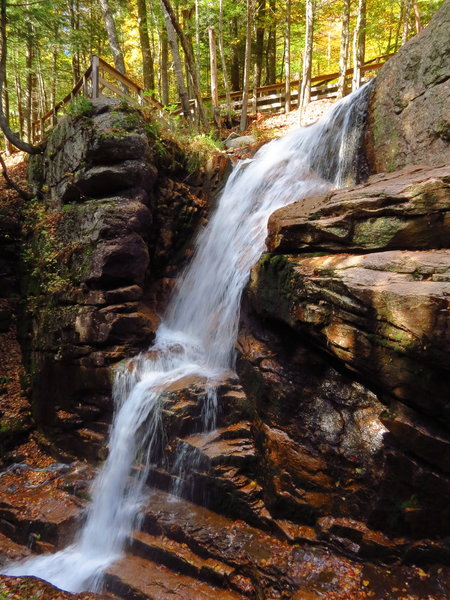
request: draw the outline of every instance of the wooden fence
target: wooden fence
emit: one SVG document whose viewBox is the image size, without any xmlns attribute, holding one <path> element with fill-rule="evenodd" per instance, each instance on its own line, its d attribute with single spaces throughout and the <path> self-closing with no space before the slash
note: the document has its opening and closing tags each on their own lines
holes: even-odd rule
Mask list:
<svg viewBox="0 0 450 600">
<path fill-rule="evenodd" d="M 70 92 L 48 112 L 32 123 L 32 142 L 37 143 L 43 140 L 48 131 L 56 124 L 58 113 L 67 105 L 80 96 L 93 99 L 103 96 L 109 96 L 123 98 L 129 103 L 138 107 L 146 107 L 157 111 L 160 116 L 165 112 L 163 105 L 145 93 L 143 88 L 128 77 L 122 74 L 100 57 L 93 55 L 90 65 Z M 249 100 L 249 108 L 255 112 L 262 112 L 266 111 L 275 112 L 284 110 L 285 81 L 271 85 L 260 87 L 252 91 L 253 96 Z M 329 74 L 313 77 L 311 81 L 311 99 L 330 98 L 337 96 L 337 80 L 340 74 L 336 72 Z M 391 55 L 383 55 L 365 63 L 361 70 L 363 74 L 363 80 L 369 80 Z M 242 106 L 242 91 L 231 92 L 232 110 L 239 114 Z M 295 107 L 298 102 L 300 80 L 293 80 L 291 84 L 291 106 Z M 347 82 L 351 79 L 354 70 L 349 68 L 346 72 Z M 171 115 L 181 114 L 181 107 L 176 104 L 176 109 L 171 111 Z M 192 111 L 195 109 L 195 101 L 191 100 Z M 223 100 L 226 95 L 221 95 L 218 100 Z M 226 108 L 226 104 L 222 104 L 221 108 Z M 207 97 L 205 101 L 212 100 Z"/>
<path fill-rule="evenodd" d="M 250 95 L 248 103 L 249 111 L 258 112 L 280 112 L 285 110 L 285 81 L 274 84 L 260 87 L 255 90 L 250 90 Z M 332 98 L 337 96 L 337 81 L 339 77 L 339 71 L 311 78 L 311 101 L 323 98 Z M 379 56 L 366 62 L 361 68 L 363 84 L 375 76 L 377 71 L 393 54 Z M 291 107 L 295 108 L 298 104 L 299 88 L 302 80 L 292 80 L 290 86 Z M 242 108 L 242 91 L 230 92 L 233 111 L 238 115 Z M 351 79 L 353 75 L 353 68 L 346 70 L 346 89 L 351 89 Z M 220 108 L 225 110 L 227 105 L 223 102 L 226 95 L 219 95 Z M 182 113 L 181 107 L 178 103 L 172 114 L 177 115 Z M 191 100 L 192 111 L 195 107 L 195 100 Z M 206 97 L 204 101 L 211 101 L 211 97 Z"/>
<path fill-rule="evenodd" d="M 67 95 L 50 110 L 32 124 L 32 139 L 34 144 L 43 140 L 46 134 L 57 122 L 57 116 L 65 106 L 81 96 L 91 99 L 102 97 L 116 97 L 123 98 L 129 103 L 138 107 L 145 107 L 154 109 L 161 113 L 163 112 L 163 106 L 157 101 L 145 93 L 143 88 L 126 76 L 122 74 L 100 57 L 93 54 L 90 65 L 68 95 Z"/>
</svg>

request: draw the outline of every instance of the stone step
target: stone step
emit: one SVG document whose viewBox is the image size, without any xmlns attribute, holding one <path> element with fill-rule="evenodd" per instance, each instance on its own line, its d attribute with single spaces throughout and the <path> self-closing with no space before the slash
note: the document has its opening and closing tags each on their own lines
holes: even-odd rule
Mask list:
<svg viewBox="0 0 450 600">
<path fill-rule="evenodd" d="M 184 600 L 215 600 L 219 598 L 223 600 L 239 600 L 243 597 L 235 592 L 216 587 L 188 576 L 177 573 L 164 566 L 135 555 L 128 555 L 108 569 L 105 577 L 106 589 L 124 600 Z"/>
<path fill-rule="evenodd" d="M 217 560 L 209 558 L 204 558 L 192 551 L 186 543 L 182 543 L 163 535 L 153 535 L 143 531 L 136 531 L 133 536 L 130 547 L 130 553 L 166 566 L 175 571 L 199 579 L 208 583 L 225 587 L 234 570 L 232 566 Z"/>
<path fill-rule="evenodd" d="M 277 539 L 265 532 L 249 525 L 240 520 L 234 520 L 201 506 L 159 490 L 152 490 L 146 507 L 144 511 L 143 530 L 154 535 L 164 535 L 181 543 L 186 543 L 189 548 L 195 552 L 201 549 L 202 556 L 221 561 L 233 566 L 241 564 L 239 556 L 244 548 L 246 560 L 257 564 L 262 560 L 270 556 L 275 548 L 280 552 L 284 550 L 289 551 L 289 546 L 286 542 Z"/>
</svg>

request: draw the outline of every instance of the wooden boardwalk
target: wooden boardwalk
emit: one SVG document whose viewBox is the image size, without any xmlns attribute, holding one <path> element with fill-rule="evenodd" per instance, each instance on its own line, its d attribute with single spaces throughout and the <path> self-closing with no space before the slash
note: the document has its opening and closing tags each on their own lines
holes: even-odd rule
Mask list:
<svg viewBox="0 0 450 600">
<path fill-rule="evenodd" d="M 102 97 L 118 97 L 137 107 L 151 109 L 161 115 L 181 115 L 181 109 L 179 105 L 175 105 L 175 110 L 167 111 L 163 105 L 146 93 L 141 86 L 128 77 L 123 75 L 100 57 L 93 55 L 89 66 L 70 92 L 50 110 L 32 123 L 32 143 L 41 142 L 52 127 L 56 124 L 58 114 L 67 105 L 81 96 L 91 99 Z M 283 112 L 285 104 L 285 82 L 280 82 L 275 84 L 261 87 L 250 91 L 249 110 L 255 112 Z M 311 81 L 311 100 L 336 97 L 339 72 L 332 73 L 313 77 Z M 365 63 L 361 69 L 364 81 L 371 79 L 377 71 L 393 54 L 377 57 Z M 240 113 L 242 105 L 242 91 L 231 92 L 232 109 L 236 114 Z M 294 79 L 291 83 L 291 107 L 295 109 L 298 103 L 299 86 L 301 81 Z M 346 72 L 346 79 L 349 85 L 354 70 L 349 68 Z M 192 111 L 195 111 L 195 100 L 191 100 Z M 205 102 L 211 101 L 211 97 L 204 97 Z M 224 101 L 225 96 L 221 95 L 218 99 Z M 226 108 L 226 104 L 221 104 L 221 108 Z"/>
</svg>

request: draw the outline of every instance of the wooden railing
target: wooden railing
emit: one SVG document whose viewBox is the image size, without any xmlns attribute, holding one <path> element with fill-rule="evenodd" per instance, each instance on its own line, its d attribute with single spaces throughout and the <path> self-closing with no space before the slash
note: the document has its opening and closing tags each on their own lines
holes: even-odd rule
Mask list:
<svg viewBox="0 0 450 600">
<path fill-rule="evenodd" d="M 262 112 L 267 111 L 274 112 L 284 110 L 285 104 L 285 81 L 274 84 L 260 87 L 255 90 L 250 90 L 249 105 L 249 110 L 255 112 Z M 311 79 L 311 100 L 326 98 L 332 98 L 337 96 L 337 81 L 339 77 L 339 72 L 316 76 Z M 365 63 L 361 68 L 363 83 L 372 78 L 376 72 L 393 54 L 379 56 Z M 232 103 L 231 109 L 239 115 L 242 107 L 242 91 L 230 92 Z M 291 107 L 296 107 L 298 103 L 298 96 L 301 80 L 291 80 Z M 353 68 L 346 70 L 346 89 L 351 88 L 350 81 L 353 75 Z M 223 102 L 225 94 L 219 96 L 220 106 L 223 110 L 227 107 Z M 177 115 L 182 113 L 181 106 L 177 105 L 172 114 Z M 190 100 L 193 111 L 195 106 L 195 100 Z M 210 101 L 212 97 L 206 97 L 204 101 Z"/>
<path fill-rule="evenodd" d="M 48 112 L 32 123 L 32 139 L 33 143 L 41 142 L 50 129 L 56 124 L 58 113 L 67 105 L 81 95 L 87 98 L 93 99 L 110 96 L 122 98 L 132 105 L 150 108 L 162 115 L 164 111 L 162 104 L 145 93 L 143 88 L 128 77 L 122 74 L 100 57 L 93 55 L 89 66 L 70 92 Z M 263 86 L 251 91 L 253 96 L 249 101 L 250 108 L 255 112 L 275 111 L 284 109 L 285 82 L 281 82 L 271 85 Z M 312 77 L 311 100 L 327 97 L 331 98 L 337 95 L 337 82 L 339 72 Z M 384 64 L 392 54 L 377 57 L 365 63 L 361 70 L 364 80 L 370 79 L 377 70 Z M 231 92 L 232 108 L 236 113 L 240 112 L 242 105 L 242 91 Z M 298 101 L 299 80 L 293 80 L 291 84 L 291 106 L 295 107 Z M 181 107 L 177 105 L 176 109 L 169 114 L 175 115 L 181 114 Z M 349 68 L 346 72 L 346 79 L 352 78 L 353 70 Z M 192 111 L 195 107 L 195 101 L 191 100 Z M 225 95 L 220 95 L 219 100 L 225 99 Z M 205 101 L 212 99 L 207 97 Z M 226 108 L 223 103 L 221 107 Z"/>
<path fill-rule="evenodd" d="M 43 140 L 46 134 L 57 122 L 57 116 L 65 106 L 74 101 L 77 97 L 82 96 L 91 99 L 110 96 L 122 98 L 132 105 L 154 109 L 160 113 L 164 110 L 161 104 L 150 96 L 146 95 L 143 88 L 128 77 L 122 74 L 100 57 L 93 55 L 89 66 L 70 92 L 50 110 L 32 123 L 32 139 L 34 144 Z"/>
</svg>

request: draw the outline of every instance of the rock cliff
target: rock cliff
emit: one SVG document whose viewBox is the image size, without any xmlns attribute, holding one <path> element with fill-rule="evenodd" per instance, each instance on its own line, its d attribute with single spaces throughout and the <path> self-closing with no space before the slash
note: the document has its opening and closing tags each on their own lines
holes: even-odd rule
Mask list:
<svg viewBox="0 0 450 600">
<path fill-rule="evenodd" d="M 27 239 L 25 292 L 31 315 L 28 331 L 31 381 L 34 412 L 38 423 L 59 448 L 90 457 L 102 456 L 105 436 L 111 417 L 111 365 L 148 347 L 153 338 L 158 315 L 173 284 L 174 276 L 188 254 L 188 244 L 207 207 L 206 196 L 186 169 L 186 160 L 176 144 L 162 139 L 156 125 L 147 122 L 135 111 L 117 102 L 101 100 L 94 103 L 87 113 L 71 116 L 61 121 L 48 140 L 44 154 L 31 160 L 30 171 L 33 191 L 41 198 L 28 207 L 26 219 Z"/>
</svg>

